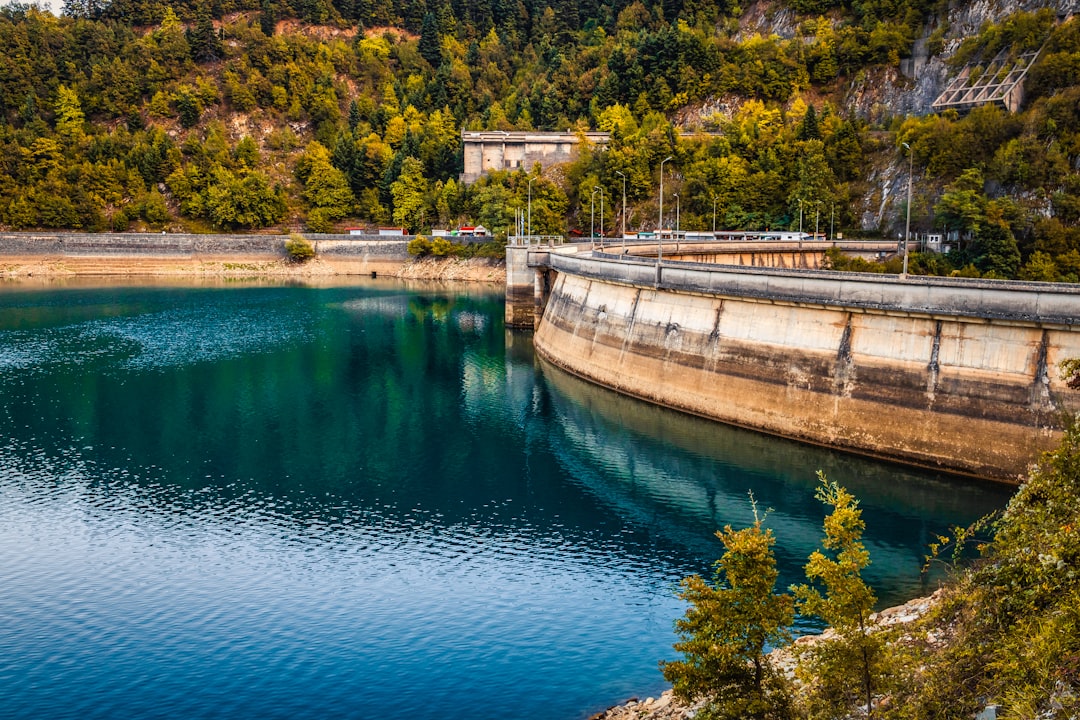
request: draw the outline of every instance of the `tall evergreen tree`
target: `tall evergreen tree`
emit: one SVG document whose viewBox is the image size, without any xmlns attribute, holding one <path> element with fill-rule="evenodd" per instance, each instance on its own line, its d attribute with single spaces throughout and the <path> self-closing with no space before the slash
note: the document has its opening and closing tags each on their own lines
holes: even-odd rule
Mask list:
<svg viewBox="0 0 1080 720">
<path fill-rule="evenodd" d="M 62 137 L 71 141 L 77 141 L 83 137 L 84 133 L 83 127 L 85 119 L 78 96 L 75 90 L 61 84 L 58 88 L 58 94 L 55 107 L 56 115 L 56 131 Z"/>
<path fill-rule="evenodd" d="M 423 18 L 418 49 L 421 55 L 433 68 L 437 68 L 441 63 L 441 44 L 437 19 L 434 13 L 428 11 Z"/>
<path fill-rule="evenodd" d="M 809 584 L 792 587 L 800 614 L 818 616 L 837 632 L 837 637 L 827 642 L 820 642 L 800 652 L 800 669 L 810 690 L 811 713 L 813 717 L 832 718 L 845 714 L 853 705 L 864 704 L 867 718 L 872 715 L 874 691 L 879 687 L 883 644 L 880 637 L 871 632 L 870 618 L 876 598 L 874 591 L 862 578 L 861 573 L 870 563 L 870 556 L 861 540 L 865 525 L 856 499 L 845 489 L 818 472 L 819 483 L 816 498 L 833 510 L 824 520 L 825 536 L 822 541 L 822 550 L 816 550 L 810 555 L 805 571 Z"/>
<path fill-rule="evenodd" d="M 774 718 L 786 716 L 790 698 L 783 679 L 771 666 L 765 654 L 766 647 L 790 640 L 788 628 L 794 618 L 792 597 L 774 593 L 778 573 L 773 547 L 776 542 L 771 530 L 765 530 L 751 495 L 754 518 L 753 526 L 736 531 L 729 525 L 715 535 L 723 542 L 725 553 L 717 562 L 714 583 L 710 584 L 696 574 L 683 580 L 681 598 L 691 603 L 684 618 L 676 621 L 676 628 L 682 639 L 674 647 L 684 655 L 684 660 L 660 663 L 665 678 L 673 683 L 675 695 L 688 702 L 704 699 L 705 704 L 698 716 L 711 719 Z"/>
<path fill-rule="evenodd" d="M 224 55 L 223 45 L 214 26 L 209 7 L 206 2 L 199 2 L 196 13 L 196 21 L 194 27 L 185 32 L 192 58 L 198 63 L 208 63 L 222 59 Z"/>
<path fill-rule="evenodd" d="M 276 30 L 277 17 L 276 8 L 271 0 L 263 0 L 261 7 L 259 18 L 260 27 L 264 35 L 268 37 L 273 36 Z"/>
<path fill-rule="evenodd" d="M 797 139 L 802 141 L 809 140 L 821 140 L 821 135 L 817 115 L 813 105 L 808 105 L 801 124 L 797 133 Z"/>
</svg>

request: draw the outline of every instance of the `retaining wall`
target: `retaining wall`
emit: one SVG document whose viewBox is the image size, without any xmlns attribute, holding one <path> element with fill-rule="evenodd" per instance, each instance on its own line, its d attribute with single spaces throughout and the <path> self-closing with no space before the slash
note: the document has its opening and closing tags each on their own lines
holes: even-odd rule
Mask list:
<svg viewBox="0 0 1080 720">
<path fill-rule="evenodd" d="M 1074 286 L 831 273 L 702 267 L 693 263 L 665 265 L 659 273 L 654 262 L 550 254 L 549 263 L 557 273 L 535 337 L 536 350 L 548 360 L 576 374 L 631 395 L 729 423 L 899 461 L 1015 483 L 1039 452 L 1056 444 L 1065 412 L 1080 409 L 1080 395 L 1063 384 L 1055 367 L 1064 358 L 1080 356 L 1080 289 Z"/>
<path fill-rule="evenodd" d="M 222 235 L 127 233 L 0 233 L 0 257 L 62 258 L 71 271 L 104 274 L 165 271 L 170 268 L 185 268 L 202 263 L 216 261 L 246 262 L 279 260 L 286 257 L 285 246 L 288 235 Z M 406 249 L 411 237 L 398 237 L 308 234 L 306 238 L 312 241 L 321 260 L 334 266 L 340 272 L 363 274 L 395 267 L 411 259 Z"/>
</svg>

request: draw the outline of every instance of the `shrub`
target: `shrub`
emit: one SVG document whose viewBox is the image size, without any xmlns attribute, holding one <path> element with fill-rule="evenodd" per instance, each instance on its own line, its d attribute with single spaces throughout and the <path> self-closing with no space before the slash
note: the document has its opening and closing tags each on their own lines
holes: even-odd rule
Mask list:
<svg viewBox="0 0 1080 720">
<path fill-rule="evenodd" d="M 431 253 L 436 256 L 442 257 L 453 254 L 455 247 L 453 243 L 444 237 L 436 237 L 431 244 Z"/>
<path fill-rule="evenodd" d="M 432 254 L 432 242 L 423 236 L 417 236 L 407 244 L 407 252 L 413 256 L 422 257 Z"/>
<path fill-rule="evenodd" d="M 312 259 L 315 255 L 315 251 L 313 246 L 307 239 L 300 235 L 293 233 L 285 244 L 286 252 L 290 261 L 297 263 L 302 263 Z"/>
</svg>

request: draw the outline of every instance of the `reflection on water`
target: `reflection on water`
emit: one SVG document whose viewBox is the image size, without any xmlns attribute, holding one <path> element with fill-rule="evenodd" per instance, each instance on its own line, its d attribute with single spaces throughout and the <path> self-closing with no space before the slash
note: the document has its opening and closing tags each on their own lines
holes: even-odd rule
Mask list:
<svg viewBox="0 0 1080 720">
<path fill-rule="evenodd" d="M 707 536 L 713 528 L 750 525 L 753 519 L 747 493 L 752 492 L 760 507 L 771 509 L 768 523 L 777 533 L 781 586 L 802 580 L 802 565 L 821 540 L 824 507 L 814 498 L 818 469 L 856 494 L 868 526 L 867 545 L 875 563 L 865 572 L 885 606 L 902 602 L 924 590 L 919 573 L 927 545 L 944 526 L 964 525 L 1003 506 L 1010 491 L 974 481 L 897 466 L 716 423 L 656 407 L 593 385 L 541 361 L 543 372 L 561 432 L 556 447 L 579 468 L 591 491 L 606 498 L 613 508 L 648 519 L 652 530 L 708 559 L 718 552 L 718 543 Z M 662 447 L 679 448 L 677 454 L 656 453 Z"/>
<path fill-rule="evenodd" d="M 812 496 L 818 467 L 857 493 L 865 509 L 874 585 L 885 602 L 920 593 L 918 568 L 927 536 L 1005 504 L 1003 489 L 941 478 L 737 430 L 628 400 L 536 363 L 528 335 L 505 333 L 501 295 L 474 287 L 415 285 L 379 281 L 344 287 L 279 285 L 0 288 L 0 651 L 0 685 L 13 717 L 483 717 L 572 718 L 663 685 L 655 661 L 671 655 L 671 622 L 683 610 L 672 589 L 683 574 L 708 571 L 719 550 L 714 529 L 749 523 L 748 490 L 772 511 L 783 583 L 793 582 L 820 534 L 822 509 Z"/>
</svg>

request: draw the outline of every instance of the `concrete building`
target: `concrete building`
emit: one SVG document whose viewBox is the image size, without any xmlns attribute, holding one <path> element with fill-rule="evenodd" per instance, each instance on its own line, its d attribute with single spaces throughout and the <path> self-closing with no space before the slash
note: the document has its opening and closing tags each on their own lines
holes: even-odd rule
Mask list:
<svg viewBox="0 0 1080 720">
<path fill-rule="evenodd" d="M 464 166 L 460 179 L 463 183 L 472 183 L 486 173 L 496 170 L 508 170 L 529 169 L 537 162 L 545 169 L 553 165 L 573 161 L 577 155 L 578 147 L 583 138 L 590 143 L 606 147 L 610 134 L 601 132 L 589 132 L 581 134 L 573 132 L 546 132 L 462 131 Z"/>
</svg>

